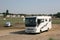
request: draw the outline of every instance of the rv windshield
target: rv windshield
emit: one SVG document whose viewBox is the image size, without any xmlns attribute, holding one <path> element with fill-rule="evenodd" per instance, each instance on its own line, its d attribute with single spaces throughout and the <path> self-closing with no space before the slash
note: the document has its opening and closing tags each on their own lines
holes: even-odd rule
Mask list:
<svg viewBox="0 0 60 40">
<path fill-rule="evenodd" d="M 28 27 L 35 27 L 36 25 L 36 17 L 31 17 L 33 18 L 25 18 L 25 26 Z"/>
</svg>

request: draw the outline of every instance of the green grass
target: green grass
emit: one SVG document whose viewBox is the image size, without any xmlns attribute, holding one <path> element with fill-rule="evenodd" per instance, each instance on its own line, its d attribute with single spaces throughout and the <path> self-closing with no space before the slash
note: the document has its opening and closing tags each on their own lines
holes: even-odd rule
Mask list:
<svg viewBox="0 0 60 40">
<path fill-rule="evenodd" d="M 6 20 L 3 20 L 3 16 L 2 19 L 0 16 L 0 25 L 4 25 L 7 21 L 9 21 L 13 24 L 22 23 L 24 23 L 22 18 L 6 18 Z"/>
<path fill-rule="evenodd" d="M 60 24 L 60 19 L 54 18 L 56 19 L 52 19 L 52 23 L 55 24 Z"/>
<path fill-rule="evenodd" d="M 53 38 L 49 38 L 49 40 L 55 40 Z"/>
<path fill-rule="evenodd" d="M 22 18 L 6 18 L 6 20 L 3 20 L 3 17 L 0 17 L 0 26 L 5 24 L 5 22 L 9 21 L 13 24 L 14 24 L 21 23 L 19 24 L 24 23 Z M 55 24 L 60 24 L 60 19 L 52 19 L 52 23 Z"/>
</svg>

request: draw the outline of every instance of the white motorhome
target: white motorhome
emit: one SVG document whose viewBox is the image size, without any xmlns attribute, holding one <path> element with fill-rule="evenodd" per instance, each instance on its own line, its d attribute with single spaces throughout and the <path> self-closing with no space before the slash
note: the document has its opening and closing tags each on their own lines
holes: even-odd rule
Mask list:
<svg viewBox="0 0 60 40">
<path fill-rule="evenodd" d="M 26 27 L 25 32 L 28 33 L 41 33 L 39 32 L 47 31 L 52 28 L 52 22 L 51 24 L 52 20 L 51 22 L 51 16 L 32 16 L 30 17 L 25 17 L 25 27 L 26 25 L 25 29 Z"/>
</svg>

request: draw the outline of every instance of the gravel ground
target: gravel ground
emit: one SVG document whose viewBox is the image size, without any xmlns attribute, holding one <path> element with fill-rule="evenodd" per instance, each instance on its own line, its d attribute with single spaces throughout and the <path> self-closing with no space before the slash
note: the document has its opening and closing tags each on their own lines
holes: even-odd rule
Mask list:
<svg viewBox="0 0 60 40">
<path fill-rule="evenodd" d="M 24 29 L 12 29 L 4 30 L 0 30 L 0 40 L 47 40 L 51 39 L 56 40 L 60 40 L 60 24 L 53 24 L 53 25 L 52 29 L 47 32 L 45 32 L 38 34 L 26 34 L 24 31 Z"/>
</svg>

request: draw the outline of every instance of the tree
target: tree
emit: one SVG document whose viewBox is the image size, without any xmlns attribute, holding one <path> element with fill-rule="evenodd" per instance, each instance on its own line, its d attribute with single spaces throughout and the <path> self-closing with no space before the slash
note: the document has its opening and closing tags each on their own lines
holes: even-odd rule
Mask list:
<svg viewBox="0 0 60 40">
<path fill-rule="evenodd" d="M 59 11 L 56 15 L 59 19 L 60 17 L 60 13 Z"/>
<path fill-rule="evenodd" d="M 57 12 L 57 14 L 52 15 L 56 17 L 56 18 L 60 18 L 60 12 Z"/>
<path fill-rule="evenodd" d="M 49 14 L 48 16 L 53 16 L 53 14 Z"/>
<path fill-rule="evenodd" d="M 9 10 L 6 10 L 6 15 L 10 14 L 9 13 Z"/>
<path fill-rule="evenodd" d="M 6 13 L 3 13 L 4 17 L 7 17 L 5 16 L 9 15 L 9 10 L 6 10 Z"/>
</svg>

